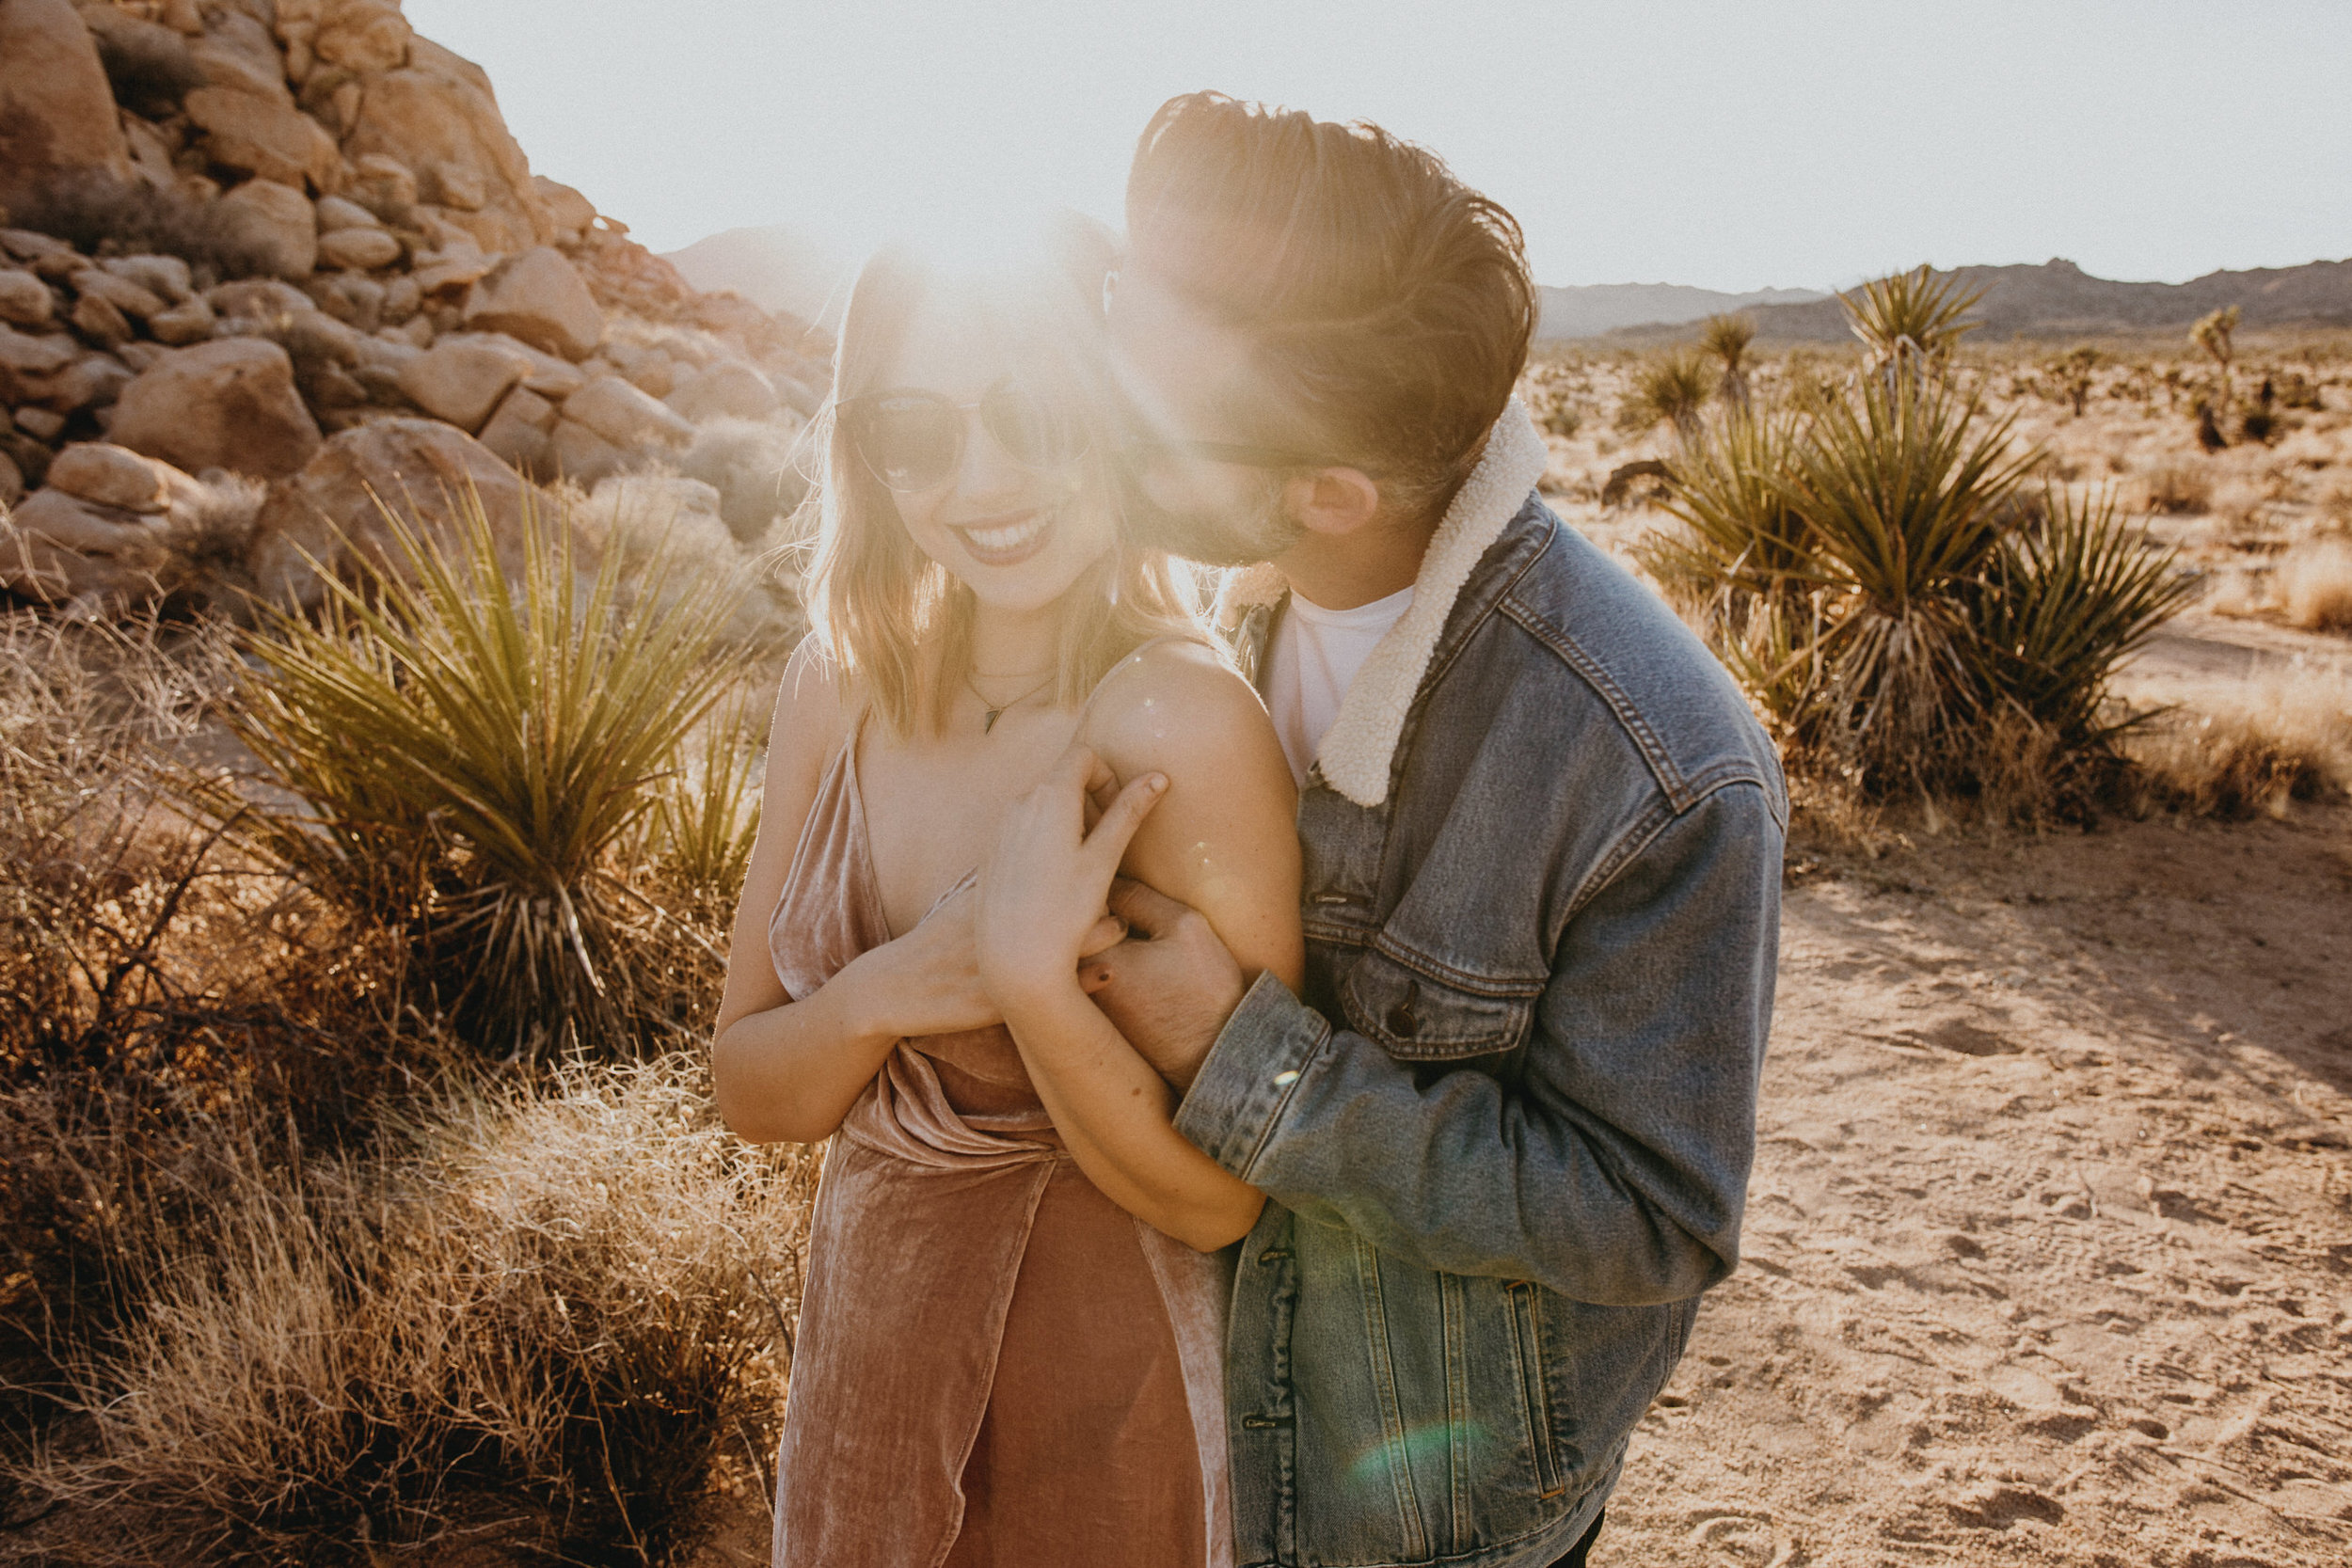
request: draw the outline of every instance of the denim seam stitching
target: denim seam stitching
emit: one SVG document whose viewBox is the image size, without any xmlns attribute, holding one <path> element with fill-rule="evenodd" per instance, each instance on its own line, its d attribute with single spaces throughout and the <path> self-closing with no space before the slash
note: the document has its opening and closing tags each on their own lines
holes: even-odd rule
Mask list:
<svg viewBox="0 0 2352 1568">
<path fill-rule="evenodd" d="M 1575 640 L 1519 597 L 1507 594 L 1497 607 L 1537 641 L 1549 648 L 1597 693 L 1632 740 L 1661 787 L 1678 805 L 1689 785 L 1655 729 L 1627 693 Z"/>
<path fill-rule="evenodd" d="M 1426 955 L 1394 938 L 1386 927 L 1375 932 L 1370 945 L 1372 950 L 1422 976 L 1486 1000 L 1529 1000 L 1540 996 L 1549 986 L 1549 975 L 1525 981 L 1487 978 L 1454 968 Z"/>
</svg>

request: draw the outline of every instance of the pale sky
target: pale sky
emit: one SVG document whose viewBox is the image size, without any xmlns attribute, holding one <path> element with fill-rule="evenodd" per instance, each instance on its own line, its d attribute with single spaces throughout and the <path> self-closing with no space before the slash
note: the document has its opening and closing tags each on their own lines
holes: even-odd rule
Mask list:
<svg viewBox="0 0 2352 1568">
<path fill-rule="evenodd" d="M 1537 279 L 1545 283 L 1677 282 L 1721 289 L 1838 286 L 1895 267 L 2072 260 L 2100 277 L 2179 281 L 2207 271 L 2352 258 L 2352 3 L 2342 0 L 1621 0 L 1614 4 L 1378 0 L 405 0 L 418 30 L 485 65 L 536 170 L 575 184 L 658 251 L 739 226 L 787 223 L 857 251 L 895 230 L 985 227 L 1007 207 L 1065 202 L 1114 222 L 1133 139 L 1165 97 L 1201 87 L 1381 125 L 1431 148 L 1521 219 Z"/>
</svg>

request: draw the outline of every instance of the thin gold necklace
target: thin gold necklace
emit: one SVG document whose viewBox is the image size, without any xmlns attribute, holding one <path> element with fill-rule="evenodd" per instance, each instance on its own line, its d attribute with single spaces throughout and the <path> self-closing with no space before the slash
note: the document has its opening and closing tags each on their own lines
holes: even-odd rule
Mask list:
<svg viewBox="0 0 2352 1568">
<path fill-rule="evenodd" d="M 963 673 L 964 684 L 982 704 L 984 710 L 983 735 L 991 734 L 996 721 L 1008 711 L 1040 693 L 1057 677 L 1058 671 L 1050 672 L 1043 680 L 1013 699 L 1000 704 L 994 703 L 974 684 L 971 671 L 967 669 Z"/>
</svg>

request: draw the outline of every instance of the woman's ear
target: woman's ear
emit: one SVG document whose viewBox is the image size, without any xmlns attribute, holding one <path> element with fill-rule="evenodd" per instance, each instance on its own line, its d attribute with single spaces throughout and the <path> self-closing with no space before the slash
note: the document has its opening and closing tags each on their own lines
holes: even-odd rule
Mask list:
<svg viewBox="0 0 2352 1568">
<path fill-rule="evenodd" d="M 1373 521 L 1380 511 L 1380 495 L 1375 482 L 1361 470 L 1351 467 L 1337 467 L 1319 469 L 1289 480 L 1284 488 L 1285 510 L 1293 519 L 1309 531 L 1328 535 L 1351 534 Z"/>
</svg>

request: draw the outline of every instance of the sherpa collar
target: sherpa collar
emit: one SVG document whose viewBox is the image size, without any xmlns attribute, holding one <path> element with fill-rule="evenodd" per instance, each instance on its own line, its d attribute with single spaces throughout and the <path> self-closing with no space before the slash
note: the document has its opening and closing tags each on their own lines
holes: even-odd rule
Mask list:
<svg viewBox="0 0 2352 1568">
<path fill-rule="evenodd" d="M 1477 466 L 1451 503 L 1432 539 L 1416 579 L 1411 605 L 1366 657 L 1318 749 L 1317 761 L 1326 782 L 1347 800 L 1369 809 L 1386 799 L 1394 752 L 1409 709 L 1456 598 L 1474 566 L 1523 505 L 1549 464 L 1549 451 L 1523 404 L 1514 397 L 1493 428 Z M 1219 594 L 1218 618 L 1230 626 L 1248 608 L 1279 602 L 1288 585 L 1273 563 L 1261 563 L 1234 575 Z"/>
</svg>

